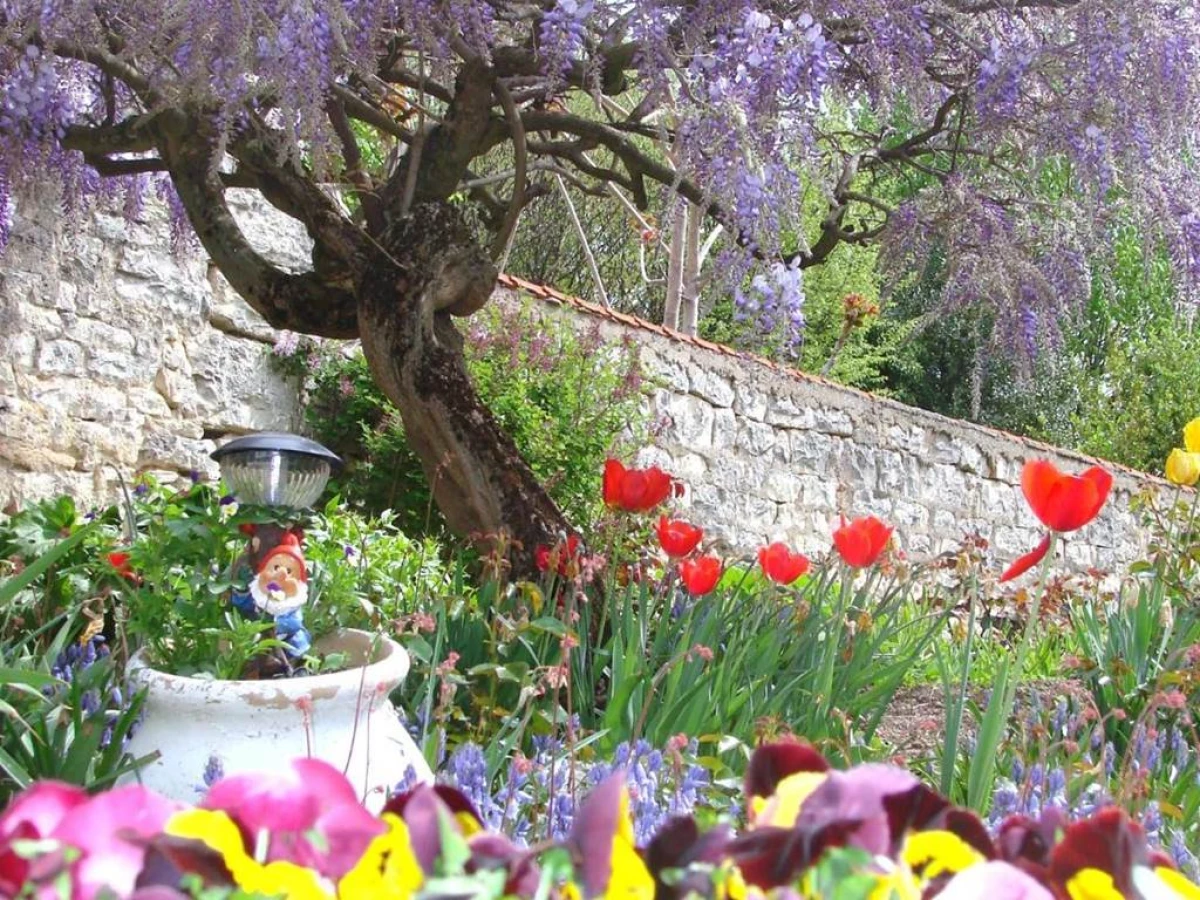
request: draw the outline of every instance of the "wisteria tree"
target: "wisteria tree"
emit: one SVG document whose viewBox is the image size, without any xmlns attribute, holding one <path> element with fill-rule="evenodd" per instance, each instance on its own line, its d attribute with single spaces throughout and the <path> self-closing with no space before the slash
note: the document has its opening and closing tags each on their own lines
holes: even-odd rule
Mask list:
<svg viewBox="0 0 1200 900">
<path fill-rule="evenodd" d="M 70 200 L 157 178 L 229 283 L 275 327 L 335 338 L 359 338 L 376 379 L 398 408 L 448 521 L 463 532 L 508 532 L 529 548 L 568 526 L 470 385 L 452 318 L 468 316 L 488 302 L 501 258 L 522 208 L 558 177 L 582 191 L 619 192 L 642 207 L 657 186 L 667 186 L 724 227 L 722 263 L 745 311 L 770 328 L 802 328 L 802 270 L 819 264 L 840 244 L 884 240 L 884 258 L 901 267 L 934 251 L 947 260 L 945 303 L 990 302 L 1015 341 L 1052 339 L 1059 310 L 1088 293 L 1088 256 L 1101 251 L 1114 225 L 1110 202 L 1173 255 L 1180 271 L 1200 278 L 1200 216 L 1195 161 L 1200 105 L 1200 15 L 1188 0 L 259 0 L 1 0 L 0 68 L 4 81 L 0 158 L 5 223 L 23 182 L 56 178 Z M 304 226 L 314 242 L 311 271 L 286 273 L 252 249 L 226 204 L 231 187 L 248 187 Z M 821 191 L 828 212 L 809 234 L 796 219 L 803 191 Z M 888 177 L 910 186 L 899 205 L 876 189 Z"/>
</svg>

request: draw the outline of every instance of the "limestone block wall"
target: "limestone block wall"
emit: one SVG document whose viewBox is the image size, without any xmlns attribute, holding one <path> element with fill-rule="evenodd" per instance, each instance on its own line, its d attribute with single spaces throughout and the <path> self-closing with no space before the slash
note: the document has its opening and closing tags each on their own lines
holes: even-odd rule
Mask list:
<svg viewBox="0 0 1200 900">
<path fill-rule="evenodd" d="M 227 436 L 256 430 L 298 428 L 297 389 L 269 368 L 267 347 L 276 337 L 198 253 L 178 259 L 171 254 L 167 214 L 160 204 L 149 203 L 133 227 L 120 216 L 98 212 L 74 221 L 44 199 L 22 199 L 11 244 L 0 260 L 0 505 L 66 492 L 84 506 L 114 496 L 116 475 L 150 470 L 170 479 L 193 469 L 215 473 L 208 455 Z M 497 300 L 521 291 L 546 300 L 546 313 L 577 317 L 589 328 L 598 318 L 609 337 L 634 336 L 654 385 L 649 403 L 662 428 L 638 462 L 660 464 L 688 482 L 688 515 L 737 549 L 749 551 L 769 540 L 783 539 L 807 551 L 825 550 L 838 515 L 876 514 L 895 524 L 902 547 L 915 556 L 943 552 L 971 532 L 985 537 L 1001 560 L 1031 549 L 1042 532 L 1019 492 L 1020 469 L 1027 458 L 1044 455 L 1075 471 L 1092 462 L 1081 456 L 857 392 L 504 275 Z M 1128 507 L 1129 496 L 1155 480 L 1113 466 L 1116 494 L 1099 519 L 1067 542 L 1066 555 L 1071 567 L 1118 570 L 1139 555 L 1143 537 Z M 259 251 L 294 271 L 309 267 L 309 243 L 293 221 L 235 196 L 234 209 Z"/>
<path fill-rule="evenodd" d="M 19 200 L 10 245 L 0 259 L 0 505 L 68 492 L 84 507 L 113 497 L 117 476 L 152 470 L 167 481 L 193 469 L 212 474 L 216 470 L 208 456 L 222 437 L 249 431 L 293 427 L 297 416 L 296 388 L 269 369 L 266 350 L 275 333 L 244 304 L 198 252 L 178 258 L 171 253 L 169 221 L 164 204 L 150 200 L 133 225 L 118 214 L 65 215 L 51 197 L 24 197 Z M 292 268 L 303 268 L 309 259 L 305 238 L 249 203 L 235 201 L 235 210 L 258 249 Z"/>
<path fill-rule="evenodd" d="M 640 453 L 639 464 L 659 464 L 688 483 L 687 516 L 746 553 L 771 540 L 784 540 L 808 552 L 826 551 L 839 516 L 875 514 L 895 525 L 899 544 L 915 558 L 948 551 L 969 533 L 985 537 L 998 561 L 1009 561 L 1033 547 L 1045 532 L 1028 508 L 1020 489 L 1020 472 L 1027 458 L 1050 458 L 1065 470 L 1078 472 L 1095 461 L 1081 455 L 875 397 L 611 311 L 514 278 L 502 278 L 503 286 L 540 297 L 567 315 L 601 318 L 610 337 L 634 330 L 644 363 L 652 381 L 651 408 L 661 427 L 653 445 Z M 1065 554 L 1070 568 L 1120 571 L 1143 551 L 1144 536 L 1129 509 L 1130 496 L 1159 480 L 1106 463 L 1115 476 L 1113 498 L 1097 520 L 1067 540 Z"/>
</svg>

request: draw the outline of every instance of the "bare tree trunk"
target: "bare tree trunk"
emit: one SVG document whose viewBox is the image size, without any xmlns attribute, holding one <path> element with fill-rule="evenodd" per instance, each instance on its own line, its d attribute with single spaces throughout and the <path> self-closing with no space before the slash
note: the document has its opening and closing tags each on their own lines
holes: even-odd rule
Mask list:
<svg viewBox="0 0 1200 900">
<path fill-rule="evenodd" d="M 678 330 L 683 289 L 685 241 L 688 217 L 688 203 L 680 198 L 676 203 L 672 225 L 669 252 L 667 282 L 663 323 L 667 327 Z"/>
<path fill-rule="evenodd" d="M 982 327 L 977 324 L 975 331 L 976 339 L 976 347 L 971 374 L 969 420 L 977 423 L 981 419 L 983 387 L 987 360 L 985 346 L 983 340 Z"/>
<path fill-rule="evenodd" d="M 702 211 L 688 202 L 688 215 L 684 238 L 681 295 L 680 329 L 683 333 L 694 336 L 698 331 L 699 303 L 700 238 L 703 219 Z"/>
<path fill-rule="evenodd" d="M 513 443 L 478 397 L 463 363 L 461 337 L 450 315 L 470 315 L 490 299 L 497 272 L 456 213 L 447 203 L 422 203 L 384 235 L 384 248 L 371 257 L 360 280 L 358 313 L 363 351 L 376 381 L 401 413 L 407 438 L 424 465 L 438 507 L 454 530 L 488 543 L 504 535 L 522 545 L 513 555 L 517 571 L 528 571 L 537 543 L 551 543 L 570 528 Z"/>
</svg>

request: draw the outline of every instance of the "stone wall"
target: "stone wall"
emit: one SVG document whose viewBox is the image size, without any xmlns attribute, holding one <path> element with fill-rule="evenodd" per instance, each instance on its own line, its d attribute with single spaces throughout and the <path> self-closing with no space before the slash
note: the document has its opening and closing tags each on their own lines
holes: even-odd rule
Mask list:
<svg viewBox="0 0 1200 900">
<path fill-rule="evenodd" d="M 0 505 L 68 492 L 83 506 L 113 498 L 117 476 L 151 471 L 168 480 L 194 469 L 211 474 L 216 470 L 208 456 L 222 436 L 295 425 L 296 389 L 269 369 L 266 347 L 275 336 L 197 253 L 177 258 L 171 254 L 169 221 L 163 204 L 149 201 L 132 227 L 119 215 L 97 212 L 78 218 L 66 216 L 49 198 L 25 197 L 18 204 L 11 243 L 0 259 Z M 259 249 L 292 268 L 305 266 L 308 250 L 302 237 L 252 206 L 235 202 L 235 209 Z"/>
<path fill-rule="evenodd" d="M 214 472 L 208 455 L 223 437 L 260 429 L 297 427 L 296 389 L 269 368 L 266 347 L 276 336 L 198 256 L 173 258 L 165 209 L 152 203 L 134 228 L 118 216 L 95 213 L 82 222 L 67 221 L 44 203 L 23 203 L 11 245 L 0 261 L 0 503 L 68 492 L 84 505 L 112 497 L 116 472 L 156 471 L 168 478 L 193 469 Z M 1010 559 L 1035 545 L 1041 533 L 1018 488 L 1022 463 L 1033 456 L 1048 456 L 1072 471 L 1091 463 L 1082 456 L 876 398 L 574 299 L 544 287 L 503 277 L 499 300 L 519 290 L 545 300 L 547 313 L 599 319 L 612 338 L 633 331 L 653 381 L 652 412 L 663 428 L 638 461 L 661 464 L 688 482 L 688 516 L 742 551 L 779 538 L 808 551 L 824 550 L 838 515 L 876 514 L 895 524 L 903 547 L 915 556 L 943 552 L 969 532 L 985 536 L 1000 559 Z M 1141 552 L 1141 535 L 1128 508 L 1129 495 L 1154 480 L 1115 466 L 1115 498 L 1096 522 L 1068 541 L 1066 555 L 1072 567 L 1118 569 Z M 258 249 L 293 270 L 307 267 L 308 242 L 291 222 L 245 202 L 234 208 Z"/>
<path fill-rule="evenodd" d="M 651 408 L 661 427 L 654 446 L 641 452 L 639 464 L 659 464 L 688 483 L 688 518 L 745 552 L 772 540 L 784 540 L 808 552 L 827 550 L 838 516 L 878 515 L 894 525 L 902 548 L 917 557 L 949 551 L 968 533 L 986 538 L 998 560 L 1008 561 L 1032 548 L 1045 532 L 1028 508 L 1019 487 L 1021 468 L 1028 458 L 1048 457 L 1067 471 L 1079 471 L 1095 462 L 1087 457 L 866 394 L 583 302 L 519 279 L 503 278 L 504 286 L 541 298 L 567 314 L 603 318 L 606 332 L 614 337 L 634 329 L 645 365 L 654 381 Z M 1116 477 L 1113 496 L 1098 520 L 1067 540 L 1065 556 L 1071 568 L 1119 571 L 1142 552 L 1144 537 L 1129 509 L 1130 495 L 1160 480 L 1108 464 Z"/>
</svg>

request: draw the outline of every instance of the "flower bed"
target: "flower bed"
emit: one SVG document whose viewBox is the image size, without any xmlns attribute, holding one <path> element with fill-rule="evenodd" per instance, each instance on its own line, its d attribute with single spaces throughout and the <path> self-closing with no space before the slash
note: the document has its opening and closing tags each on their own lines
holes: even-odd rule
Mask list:
<svg viewBox="0 0 1200 900">
<path fill-rule="evenodd" d="M 130 897 L 139 900 L 252 896 L 296 898 L 515 897 L 535 898 L 812 896 L 988 898 L 992 900 L 1129 897 L 1194 899 L 1200 891 L 1161 854 L 1148 850 L 1142 829 L 1114 808 L 1072 823 L 1053 810 L 1038 817 L 1009 816 L 990 834 L 975 813 L 954 806 L 904 769 L 871 763 L 838 772 L 809 745 L 791 742 L 762 746 L 750 760 L 744 786 L 745 824 L 739 833 L 725 823 L 705 830 L 690 815 L 670 819 L 638 850 L 628 775 L 618 772 L 602 780 L 584 801 L 563 836 L 523 850 L 506 835 L 483 828 L 484 817 L 456 788 L 420 786 L 395 796 L 377 819 L 365 811 L 347 780 L 325 763 L 303 759 L 270 773 L 221 779 L 195 808 L 176 804 L 139 787 L 118 788 L 95 796 L 58 783 L 40 783 L 16 798 L 0 819 L 0 888 L 6 896 Z"/>
<path fill-rule="evenodd" d="M 611 512 L 590 540 L 574 534 L 535 553 L 540 579 L 508 583 L 498 559 L 482 559 L 482 576 L 436 562 L 412 569 L 414 580 L 442 585 L 423 609 L 411 592 L 390 614 L 416 665 L 400 699 L 425 755 L 460 792 L 415 787 L 388 805 L 399 819 L 369 817 L 327 771 L 226 779 L 200 806 L 227 811 L 235 823 L 178 809 L 130 788 L 88 796 L 62 785 L 34 786 L 6 814 L 9 861 L 27 880 L 108 870 L 96 860 L 141 854 L 141 886 L 187 873 L 219 897 L 230 884 L 293 896 L 379 896 L 501 891 L 572 896 L 650 890 L 737 896 L 750 889 L 868 897 L 875 890 L 974 897 L 981 880 L 1011 887 L 1013 896 L 1175 896 L 1195 889 L 1173 870 L 1193 871 L 1200 810 L 1191 704 L 1200 694 L 1200 618 L 1185 602 L 1197 589 L 1195 505 L 1146 506 L 1154 536 L 1151 556 L 1115 594 L 1100 576 L 1064 581 L 1049 572 L 1063 533 L 1086 527 L 1106 502 L 1109 478 L 1099 467 L 1077 476 L 1032 461 L 1022 485 L 1032 510 L 1050 529 L 1047 539 L 1018 560 L 994 560 L 980 540 L 967 539 L 955 556 L 915 565 L 897 549 L 890 524 L 868 515 L 839 523 L 828 555 L 809 558 L 777 542 L 745 560 L 733 558 L 670 507 L 679 484 L 661 469 L 629 469 L 613 461 L 605 468 L 602 494 Z M 897 687 L 915 677 L 941 683 L 943 748 L 902 768 L 860 762 L 898 757 L 873 734 Z M 46 515 L 46 535 L 71 534 L 45 556 L 87 550 L 101 565 L 108 598 L 143 589 L 152 550 L 124 556 L 99 532 Z M 328 558 L 323 576 L 357 609 L 358 590 L 340 571 L 376 572 L 393 544 L 346 542 L 347 527 L 331 507 L 315 529 Z M 94 845 L 67 846 L 83 833 L 67 821 L 118 820 L 129 796 L 151 816 Z M 1062 675 L 1065 666 L 1085 692 L 1068 704 L 1030 705 L 1028 676 Z M 227 798 L 244 795 L 283 809 L 304 807 L 307 824 L 245 823 Z M 52 608 L 88 565 L 63 563 L 29 602 Z M 70 777 L 94 792 L 130 763 L 110 737 L 103 770 Z M 793 731 L 818 749 L 772 750 L 749 759 L 750 747 Z M 866 803 L 827 820 L 809 816 L 831 791 Z M 592 859 L 611 851 L 622 861 L 598 882 Z M 431 829 L 441 805 L 459 816 L 457 830 Z M 1036 585 L 1004 593 L 995 585 L 1020 578 L 1037 568 Z M 26 814 L 55 796 L 66 813 Z M 306 795 L 303 780 L 323 785 L 325 800 Z M 12 541 L 25 540 L 31 521 L 20 519 Z M 230 528 L 219 504 L 203 514 Z M 104 726 L 116 713 L 81 710 Z M 342 855 L 331 869 L 321 860 L 336 847 Z M 993 615 L 996 601 L 1008 604 L 1008 619 Z M 34 770 L 17 787 L 56 770 Z M 846 773 L 827 773 L 826 757 Z"/>
</svg>

